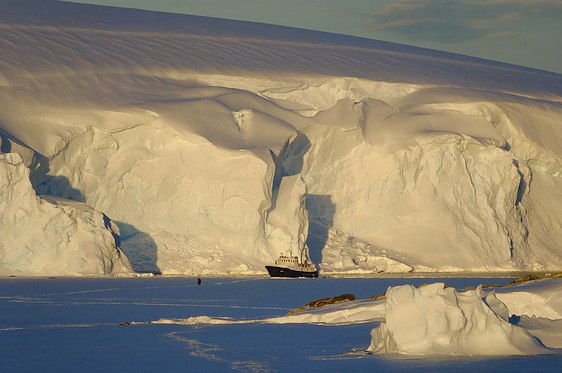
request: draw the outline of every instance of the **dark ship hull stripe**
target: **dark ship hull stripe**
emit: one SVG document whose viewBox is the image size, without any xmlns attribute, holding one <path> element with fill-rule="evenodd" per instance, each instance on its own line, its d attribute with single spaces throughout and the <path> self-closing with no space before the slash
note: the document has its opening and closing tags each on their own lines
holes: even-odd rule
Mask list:
<svg viewBox="0 0 562 373">
<path fill-rule="evenodd" d="M 314 278 L 318 277 L 318 271 L 303 271 L 293 270 L 288 268 L 275 266 L 266 266 L 266 268 L 269 273 L 271 277 L 289 277 L 293 278 L 300 277 Z"/>
</svg>

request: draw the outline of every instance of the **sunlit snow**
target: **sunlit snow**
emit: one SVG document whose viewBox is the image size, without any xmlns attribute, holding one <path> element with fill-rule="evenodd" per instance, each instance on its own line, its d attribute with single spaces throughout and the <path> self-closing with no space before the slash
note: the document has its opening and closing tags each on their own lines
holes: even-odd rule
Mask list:
<svg viewBox="0 0 562 373">
<path fill-rule="evenodd" d="M 80 230 L 78 220 L 48 234 L 41 213 L 22 204 L 37 194 L 83 202 L 118 225 L 122 247 L 134 271 L 170 274 L 258 274 L 282 252 L 295 251 L 306 239 L 310 258 L 320 265 L 321 274 L 432 271 L 554 270 L 562 268 L 562 108 L 562 78 L 557 74 L 377 41 L 258 24 L 48 1 L 4 0 L 0 4 L 0 132 L 3 169 L 29 167 L 30 186 L 18 187 L 15 179 L 3 179 L 1 193 L 23 201 L 2 209 L 2 235 L 11 239 L 0 242 L 0 261 L 3 273 L 88 274 L 103 272 L 93 256 L 78 263 L 72 251 L 82 237 L 64 230 Z M 90 245 L 106 251 L 110 236 L 103 226 Z M 12 161 L 15 152 L 24 160 L 21 166 Z M 49 263 L 58 257 L 56 270 Z"/>
<path fill-rule="evenodd" d="M 223 358 L 217 351 L 225 336 L 218 330 L 220 344 L 205 343 L 189 334 L 198 328 L 257 328 L 252 343 L 282 328 L 286 339 L 270 346 L 286 345 L 294 355 L 303 348 L 302 335 L 314 341 L 301 360 L 310 361 L 312 352 L 342 349 L 334 343 L 318 348 L 319 332 L 305 333 L 312 327 L 366 327 L 352 348 L 362 356 L 551 355 L 562 349 L 562 279 L 550 279 L 497 288 L 458 289 L 439 283 L 415 286 L 393 279 L 384 297 L 359 299 L 286 315 L 296 300 L 306 302 L 306 295 L 343 287 L 344 281 L 322 278 L 305 283 L 251 278 L 222 282 L 208 276 L 261 276 L 281 252 L 304 253 L 320 267 L 320 275 L 371 275 L 379 273 L 440 272 L 560 271 L 562 267 L 562 75 L 380 41 L 261 24 L 42 0 L 0 0 L 0 276 L 66 276 L 156 274 L 202 276 L 204 285 L 185 285 L 183 279 L 151 278 L 53 280 L 59 288 L 37 293 L 40 280 L 2 280 L 6 289 L 19 289 L 1 296 L 0 334 L 14 339 L 0 346 L 9 367 L 37 370 L 34 361 L 21 360 L 21 346 L 31 346 L 41 362 L 52 360 L 63 370 L 82 364 L 77 357 L 56 358 L 65 351 L 42 340 L 52 333 L 55 343 L 68 348 L 65 330 L 80 340 L 90 360 L 93 341 L 74 330 L 92 330 L 90 336 L 108 342 L 95 345 L 101 356 L 120 354 L 91 363 L 101 369 L 108 362 L 132 369 L 130 360 L 118 346 L 130 346 L 133 335 L 147 351 L 135 350 L 139 366 L 146 356 L 156 357 L 153 367 L 162 368 L 160 358 L 183 367 L 185 350 L 204 362 L 196 367 L 266 370 L 275 365 L 269 350 L 242 352 L 243 360 Z M 152 337 L 163 339 L 176 349 L 162 349 L 152 356 Z M 276 356 L 281 365 L 295 369 L 292 360 Z M 133 287 L 152 280 L 172 285 Z M 123 324 L 131 334 L 115 333 Z M 127 320 L 113 320 L 117 311 Z M 108 306 L 103 317 L 95 312 Z"/>
</svg>

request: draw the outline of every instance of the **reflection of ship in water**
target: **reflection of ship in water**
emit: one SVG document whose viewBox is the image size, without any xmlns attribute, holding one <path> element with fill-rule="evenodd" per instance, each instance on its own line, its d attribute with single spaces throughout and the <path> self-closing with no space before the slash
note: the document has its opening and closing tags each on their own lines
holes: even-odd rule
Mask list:
<svg viewBox="0 0 562 373">
<path fill-rule="evenodd" d="M 286 256 L 281 254 L 279 258 L 275 261 L 275 266 L 265 266 L 271 277 L 304 277 L 313 278 L 318 277 L 318 271 L 315 265 L 307 260 L 301 262 L 297 256 Z"/>
</svg>

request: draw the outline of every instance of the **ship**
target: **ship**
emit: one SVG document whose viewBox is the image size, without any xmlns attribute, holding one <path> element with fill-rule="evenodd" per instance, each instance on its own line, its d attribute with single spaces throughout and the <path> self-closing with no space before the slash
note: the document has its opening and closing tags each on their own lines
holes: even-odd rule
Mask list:
<svg viewBox="0 0 562 373">
<path fill-rule="evenodd" d="M 288 256 L 281 254 L 279 258 L 275 261 L 275 265 L 269 266 L 265 266 L 271 277 L 289 277 L 294 278 L 301 277 L 314 278 L 318 277 L 319 273 L 317 268 L 314 264 L 307 261 L 301 262 L 297 256 Z"/>
</svg>

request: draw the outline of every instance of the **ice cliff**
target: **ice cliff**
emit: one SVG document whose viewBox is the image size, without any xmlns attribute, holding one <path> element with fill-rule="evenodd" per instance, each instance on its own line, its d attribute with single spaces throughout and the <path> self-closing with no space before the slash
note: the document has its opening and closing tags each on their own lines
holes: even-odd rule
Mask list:
<svg viewBox="0 0 562 373">
<path fill-rule="evenodd" d="M 29 171 L 34 193 L 81 202 L 111 217 L 119 227 L 123 250 L 135 271 L 183 274 L 259 274 L 282 252 L 302 250 L 327 273 L 358 273 L 419 271 L 546 270 L 562 268 L 562 79 L 561 75 L 466 57 L 369 40 L 266 25 L 48 1 L 1 1 L 0 9 L 0 117 L 1 153 L 19 153 Z M 27 251 L 22 232 L 29 228 L 7 219 L 0 228 L 13 239 L 3 241 L 3 255 L 22 257 Z M 56 253 L 69 273 L 78 273 L 72 251 L 60 248 Z M 20 260 L 17 269 L 41 273 L 39 268 Z M 16 201 L 5 205 L 4 216 L 20 211 Z M 104 245 L 100 235 L 91 244 Z"/>
<path fill-rule="evenodd" d="M 121 254 L 118 227 L 104 214 L 80 203 L 51 197 L 42 198 L 36 195 L 29 180 L 29 171 L 17 153 L 0 154 L 0 273 L 32 275 L 102 275 L 131 272 L 126 256 Z"/>
</svg>

